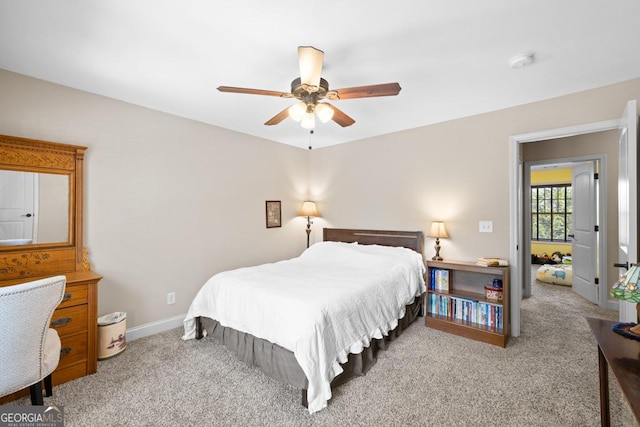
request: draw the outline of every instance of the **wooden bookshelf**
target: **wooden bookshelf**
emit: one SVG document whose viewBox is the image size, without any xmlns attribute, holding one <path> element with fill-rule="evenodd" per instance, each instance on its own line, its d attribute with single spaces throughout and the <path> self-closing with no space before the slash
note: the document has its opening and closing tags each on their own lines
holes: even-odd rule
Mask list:
<svg viewBox="0 0 640 427">
<path fill-rule="evenodd" d="M 446 261 L 427 261 L 427 294 L 425 324 L 429 327 L 502 347 L 506 346 L 510 333 L 510 294 L 509 267 L 487 267 L 478 265 L 474 262 L 444 260 Z M 488 299 L 485 294 L 485 286 L 491 286 L 494 279 L 502 279 L 502 300 Z M 432 276 L 439 270 L 447 272 L 448 280 L 448 289 L 437 289 Z"/>
</svg>

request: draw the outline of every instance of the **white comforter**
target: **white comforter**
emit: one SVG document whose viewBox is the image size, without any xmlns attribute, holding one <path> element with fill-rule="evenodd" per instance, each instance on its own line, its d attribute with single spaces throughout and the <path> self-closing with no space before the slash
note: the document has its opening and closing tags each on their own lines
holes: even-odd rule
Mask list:
<svg viewBox="0 0 640 427">
<path fill-rule="evenodd" d="M 422 255 L 408 249 L 332 242 L 321 242 L 313 245 L 299 257 L 290 260 L 218 273 L 208 280 L 193 300 L 184 322 L 184 339 L 195 338 L 195 317 L 202 316 L 214 319 L 223 325 L 267 340 L 293 352 L 309 383 L 307 394 L 309 412 L 313 413 L 324 408 L 331 397 L 330 381 L 343 371 L 339 364 L 345 362 L 349 353 L 359 353 L 368 346 L 372 338 L 381 338 L 396 326 L 405 313 L 405 306 L 426 291 Z"/>
</svg>

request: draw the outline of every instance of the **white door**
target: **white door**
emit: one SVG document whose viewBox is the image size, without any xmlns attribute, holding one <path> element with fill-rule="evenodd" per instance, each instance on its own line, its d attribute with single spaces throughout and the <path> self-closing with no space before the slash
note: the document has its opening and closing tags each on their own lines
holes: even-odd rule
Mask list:
<svg viewBox="0 0 640 427">
<path fill-rule="evenodd" d="M 637 157 L 637 111 L 636 100 L 628 102 L 619 124 L 619 166 L 618 189 L 618 236 L 619 256 L 618 263 L 637 263 Z M 636 322 L 637 315 L 635 309 L 635 304 L 619 301 L 619 320 L 625 322 Z M 626 270 L 620 269 L 621 274 Z"/>
<path fill-rule="evenodd" d="M 0 170 L 0 240 L 28 239 L 29 240 L 33 239 L 34 219 L 34 173 Z"/>
<path fill-rule="evenodd" d="M 596 251 L 597 237 L 595 229 L 596 223 L 596 197 L 594 172 L 594 162 L 584 162 L 572 168 L 573 224 L 572 255 L 572 271 L 573 275 L 572 290 L 597 305 L 599 293 L 595 282 L 596 275 L 597 255 Z"/>
</svg>

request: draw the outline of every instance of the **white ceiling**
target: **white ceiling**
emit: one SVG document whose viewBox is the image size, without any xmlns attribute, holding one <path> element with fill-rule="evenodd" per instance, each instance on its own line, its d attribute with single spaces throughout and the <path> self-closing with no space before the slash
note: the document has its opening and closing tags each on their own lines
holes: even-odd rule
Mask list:
<svg viewBox="0 0 640 427">
<path fill-rule="evenodd" d="M 431 0 L 281 1 L 245 0 L 3 0 L 0 4 L 0 68 L 267 139 L 301 147 L 322 147 L 417 127 L 548 98 L 640 77 L 640 0 Z M 325 51 L 323 76 L 333 89 L 398 81 L 403 89 L 398 96 L 337 101 L 333 104 L 356 120 L 356 124 L 344 129 L 333 122 L 317 125 L 313 136 L 289 118 L 277 126 L 265 127 L 263 123 L 292 103 L 290 99 L 218 92 L 215 88 L 221 85 L 288 91 L 292 80 L 298 76 L 298 45 L 310 45 Z M 535 52 L 535 61 L 530 67 L 511 69 L 507 63 L 512 55 Z"/>
</svg>

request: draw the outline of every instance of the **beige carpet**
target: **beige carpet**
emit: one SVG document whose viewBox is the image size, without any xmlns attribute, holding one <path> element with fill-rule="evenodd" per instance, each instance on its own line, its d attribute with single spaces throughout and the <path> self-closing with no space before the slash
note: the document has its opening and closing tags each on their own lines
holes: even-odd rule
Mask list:
<svg viewBox="0 0 640 427">
<path fill-rule="evenodd" d="M 599 426 L 598 370 L 596 345 L 584 317 L 590 316 L 615 319 L 617 314 L 594 306 L 564 287 L 535 283 L 532 297 L 522 302 L 522 334 L 504 349 L 426 328 L 421 320 L 413 325 L 381 355 L 378 362 L 366 376 L 352 381 L 336 390 L 328 408 L 311 416 L 299 403 L 299 391 L 270 379 L 257 370 L 237 361 L 233 355 L 208 339 L 184 342 L 178 329 L 131 342 L 127 350 L 113 359 L 99 362 L 98 373 L 54 388 L 54 397 L 45 399 L 45 403 L 64 405 L 67 426 L 365 426 L 430 426 Z M 611 410 L 613 426 L 632 426 L 636 422 L 611 375 Z M 18 404 L 28 404 L 28 399 L 22 399 Z"/>
</svg>

